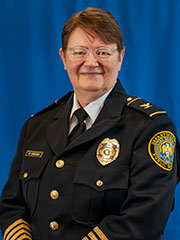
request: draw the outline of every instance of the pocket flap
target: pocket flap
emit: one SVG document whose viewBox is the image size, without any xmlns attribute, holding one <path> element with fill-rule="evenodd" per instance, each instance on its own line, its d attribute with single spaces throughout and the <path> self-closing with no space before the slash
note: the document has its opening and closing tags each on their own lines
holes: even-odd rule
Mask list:
<svg viewBox="0 0 180 240">
<path fill-rule="evenodd" d="M 129 174 L 129 170 L 127 167 L 121 166 L 119 166 L 121 167 L 108 169 L 109 168 L 99 169 L 85 169 L 78 167 L 75 174 L 73 182 L 79 184 L 87 185 L 97 190 L 97 191 L 101 191 L 111 189 L 127 189 L 128 187 Z M 99 185 L 98 183 L 99 179 L 101 181 Z"/>
<path fill-rule="evenodd" d="M 49 159 L 45 158 L 37 158 L 25 157 L 23 163 L 21 170 L 20 178 L 25 182 L 31 179 L 35 178 L 39 178 L 45 167 L 46 166 Z"/>
</svg>

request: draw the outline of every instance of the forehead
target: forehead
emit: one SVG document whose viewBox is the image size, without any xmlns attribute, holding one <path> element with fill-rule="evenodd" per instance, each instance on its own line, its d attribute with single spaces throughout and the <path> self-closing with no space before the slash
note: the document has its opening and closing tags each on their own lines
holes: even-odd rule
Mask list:
<svg viewBox="0 0 180 240">
<path fill-rule="evenodd" d="M 110 43 L 108 44 L 102 41 L 98 35 L 90 29 L 84 30 L 78 27 L 78 28 L 75 29 L 71 34 L 68 41 L 68 48 L 77 46 L 90 47 L 95 47 L 104 46 L 115 47 L 118 45 L 116 44 L 112 44 Z"/>
</svg>

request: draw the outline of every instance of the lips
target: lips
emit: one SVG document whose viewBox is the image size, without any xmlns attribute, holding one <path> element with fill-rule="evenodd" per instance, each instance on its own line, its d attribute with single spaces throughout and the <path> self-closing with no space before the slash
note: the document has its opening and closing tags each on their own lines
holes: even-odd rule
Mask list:
<svg viewBox="0 0 180 240">
<path fill-rule="evenodd" d="M 86 75 L 99 75 L 103 73 L 101 72 L 82 72 L 79 74 Z"/>
</svg>

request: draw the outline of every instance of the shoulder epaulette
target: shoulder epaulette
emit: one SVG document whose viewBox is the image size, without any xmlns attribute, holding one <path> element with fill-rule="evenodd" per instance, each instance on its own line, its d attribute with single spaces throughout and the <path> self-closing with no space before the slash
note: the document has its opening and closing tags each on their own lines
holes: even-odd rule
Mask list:
<svg viewBox="0 0 180 240">
<path fill-rule="evenodd" d="M 141 112 L 142 112 L 152 118 L 156 118 L 157 116 L 167 114 L 166 111 L 164 111 L 155 105 L 151 104 L 151 103 L 144 100 L 138 97 L 136 97 L 128 96 L 127 99 L 127 106 L 135 109 Z"/>
<path fill-rule="evenodd" d="M 68 100 L 72 93 L 73 92 L 68 92 L 68 93 L 59 99 L 58 99 L 54 102 L 51 104 L 47 106 L 43 109 L 35 114 L 31 115 L 31 118 L 39 115 L 43 113 L 53 109 L 59 105 L 60 105 L 67 101 Z"/>
</svg>

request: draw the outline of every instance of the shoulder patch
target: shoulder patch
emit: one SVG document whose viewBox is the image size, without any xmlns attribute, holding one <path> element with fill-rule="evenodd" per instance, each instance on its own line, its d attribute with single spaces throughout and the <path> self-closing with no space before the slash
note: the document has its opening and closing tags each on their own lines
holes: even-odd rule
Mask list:
<svg viewBox="0 0 180 240">
<path fill-rule="evenodd" d="M 167 114 L 166 111 L 164 111 L 158 107 L 138 97 L 134 97 L 130 96 L 128 97 L 127 98 L 127 106 L 135 109 L 141 112 L 142 112 L 152 118 L 156 118 L 157 116 Z"/>
<path fill-rule="evenodd" d="M 61 98 L 56 100 L 56 101 L 46 107 L 40 111 L 35 114 L 31 115 L 31 119 L 32 118 L 41 114 L 55 108 L 56 107 L 61 104 L 62 104 L 67 101 L 72 94 L 72 92 L 69 92 Z"/>
<path fill-rule="evenodd" d="M 171 171 L 173 167 L 174 155 L 175 148 L 176 144 L 176 138 L 172 132 L 166 131 L 161 131 L 154 135 L 149 142 L 148 147 L 148 152 L 150 156 L 155 163 L 162 168 L 167 171 Z"/>
</svg>

